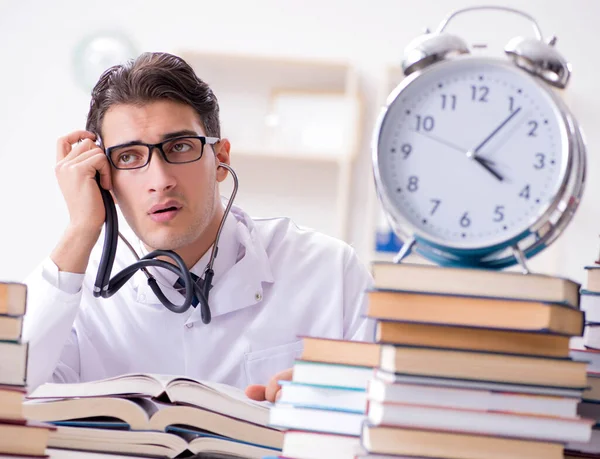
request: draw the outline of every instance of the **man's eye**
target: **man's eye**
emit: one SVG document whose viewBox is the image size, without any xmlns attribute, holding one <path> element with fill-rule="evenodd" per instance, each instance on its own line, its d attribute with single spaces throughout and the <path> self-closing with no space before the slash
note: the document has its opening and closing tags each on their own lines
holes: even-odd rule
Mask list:
<svg viewBox="0 0 600 459">
<path fill-rule="evenodd" d="M 185 143 L 177 143 L 172 146 L 171 151 L 180 153 L 189 151 L 191 148 L 191 146 Z"/>
<path fill-rule="evenodd" d="M 134 153 L 124 153 L 119 155 L 118 162 L 124 164 L 129 164 L 135 162 L 139 159 L 139 155 L 137 155 Z"/>
</svg>

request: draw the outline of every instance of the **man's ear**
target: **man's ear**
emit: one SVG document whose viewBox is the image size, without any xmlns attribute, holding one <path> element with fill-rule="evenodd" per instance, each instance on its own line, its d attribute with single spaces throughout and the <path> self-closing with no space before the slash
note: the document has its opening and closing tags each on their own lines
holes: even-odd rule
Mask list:
<svg viewBox="0 0 600 459">
<path fill-rule="evenodd" d="M 216 158 L 217 173 L 216 177 L 218 182 L 224 181 L 228 174 L 228 170 L 219 166 L 219 163 L 224 163 L 228 165 L 230 164 L 230 143 L 227 138 L 223 138 L 216 144 L 212 146 L 214 150 Z"/>
</svg>

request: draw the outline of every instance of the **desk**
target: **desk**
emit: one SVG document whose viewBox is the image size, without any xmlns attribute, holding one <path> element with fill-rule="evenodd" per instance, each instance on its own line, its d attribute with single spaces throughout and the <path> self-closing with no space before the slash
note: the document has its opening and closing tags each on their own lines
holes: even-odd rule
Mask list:
<svg viewBox="0 0 600 459">
<path fill-rule="evenodd" d="M 130 459 L 134 456 L 128 456 L 121 455 L 89 452 L 65 450 L 49 448 L 46 450 L 50 459 L 118 459 L 125 458 Z M 15 456 L 8 456 L 0 454 L 0 459 L 15 459 L 21 457 Z M 139 456 L 134 457 L 138 459 L 144 459 L 143 457 Z M 29 456 L 26 456 L 22 459 L 25 459 Z"/>
<path fill-rule="evenodd" d="M 133 459 L 145 459 L 144 457 L 140 456 L 123 455 L 103 453 L 89 452 L 48 448 L 46 451 L 49 456 L 49 459 Z M 230 456 L 226 454 L 215 454 L 199 453 L 198 455 L 189 457 L 188 459 L 231 459 L 233 458 L 238 459 L 238 456 Z M 0 459 L 26 459 L 30 456 L 8 456 L 0 454 Z M 150 459 L 156 459 L 154 456 Z"/>
</svg>

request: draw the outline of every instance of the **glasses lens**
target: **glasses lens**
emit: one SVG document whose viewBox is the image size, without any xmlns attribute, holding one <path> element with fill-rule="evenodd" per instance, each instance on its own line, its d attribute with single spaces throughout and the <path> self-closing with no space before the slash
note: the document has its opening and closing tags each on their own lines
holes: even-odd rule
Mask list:
<svg viewBox="0 0 600 459">
<path fill-rule="evenodd" d="M 129 146 L 118 147 L 111 149 L 110 155 L 113 163 L 118 169 L 128 169 L 141 167 L 145 165 L 148 159 L 149 151 L 147 146 L 131 145 Z"/>
<path fill-rule="evenodd" d="M 163 143 L 163 150 L 169 162 L 174 163 L 180 163 L 189 162 L 197 160 L 201 157 L 203 149 L 203 145 L 200 139 L 192 137 L 181 137 L 170 141 Z"/>
</svg>

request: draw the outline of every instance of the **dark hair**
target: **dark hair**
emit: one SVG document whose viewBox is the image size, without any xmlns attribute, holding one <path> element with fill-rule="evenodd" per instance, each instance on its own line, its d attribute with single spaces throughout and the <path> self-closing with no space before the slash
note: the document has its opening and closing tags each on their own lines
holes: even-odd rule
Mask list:
<svg viewBox="0 0 600 459">
<path fill-rule="evenodd" d="M 92 97 L 86 123 L 86 130 L 100 134 L 103 118 L 108 109 L 115 104 L 136 104 L 141 105 L 146 103 L 165 99 L 184 103 L 193 107 L 198 114 L 208 137 L 220 137 L 219 107 L 217 99 L 209 86 L 198 77 L 190 66 L 182 58 L 166 53 L 143 53 L 139 57 L 124 64 L 111 67 L 103 73 L 92 91 Z"/>
</svg>

